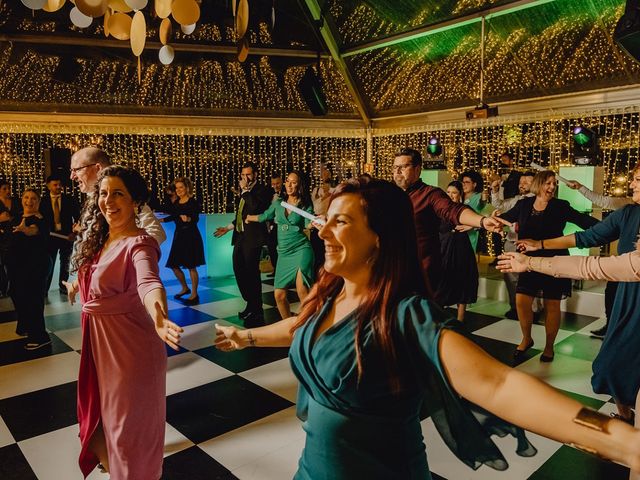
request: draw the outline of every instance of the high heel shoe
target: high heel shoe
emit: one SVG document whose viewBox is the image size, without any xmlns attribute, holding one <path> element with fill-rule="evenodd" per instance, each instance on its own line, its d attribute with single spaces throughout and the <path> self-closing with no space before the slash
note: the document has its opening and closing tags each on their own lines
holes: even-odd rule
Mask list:
<svg viewBox="0 0 640 480">
<path fill-rule="evenodd" d="M 527 346 L 522 350 L 521 350 L 516 347 L 513 356 L 514 359 L 517 360 L 524 356 L 524 355 L 528 349 L 529 350 L 534 345 L 534 341 L 532 339 Z"/>
<path fill-rule="evenodd" d="M 175 299 L 181 299 L 182 297 L 191 293 L 191 291 L 192 290 L 188 289 L 186 291 L 179 293 L 176 294 L 172 297 Z"/>
<path fill-rule="evenodd" d="M 553 361 L 555 356 L 555 354 L 553 354 L 549 356 L 542 354 L 540 357 L 540 361 L 544 363 L 549 363 Z"/>
</svg>

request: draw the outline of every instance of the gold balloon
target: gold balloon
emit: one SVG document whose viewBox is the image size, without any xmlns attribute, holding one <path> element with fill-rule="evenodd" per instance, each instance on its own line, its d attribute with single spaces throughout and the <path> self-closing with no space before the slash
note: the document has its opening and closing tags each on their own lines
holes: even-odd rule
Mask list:
<svg viewBox="0 0 640 480">
<path fill-rule="evenodd" d="M 108 8 L 104 15 L 103 20 L 103 26 L 105 38 L 109 36 L 109 21 L 111 14 L 111 12 Z"/>
<path fill-rule="evenodd" d="M 155 0 L 155 11 L 157 16 L 162 19 L 167 18 L 171 14 L 172 8 L 172 0 Z"/>
<path fill-rule="evenodd" d="M 133 10 L 129 5 L 128 6 L 124 0 L 109 0 L 109 7 L 113 10 L 117 12 L 128 13 L 132 11 Z"/>
<path fill-rule="evenodd" d="M 54 12 L 60 9 L 64 6 L 66 0 L 47 0 L 47 3 L 44 5 L 43 10 L 47 12 Z"/>
<path fill-rule="evenodd" d="M 240 0 L 238 7 L 236 21 L 236 26 L 238 38 L 243 38 L 247 32 L 249 20 L 249 7 L 248 0 Z"/>
<path fill-rule="evenodd" d="M 137 11 L 132 19 L 130 35 L 130 40 L 131 48 L 135 56 L 139 57 L 142 53 L 144 49 L 146 41 L 146 20 L 142 11 Z"/>
<path fill-rule="evenodd" d="M 109 29 L 110 35 L 119 40 L 129 40 L 130 36 L 132 20 L 130 16 L 124 13 L 117 12 L 110 16 L 108 27 Z"/>
<path fill-rule="evenodd" d="M 170 42 L 172 33 L 172 24 L 170 19 L 164 18 L 161 23 L 159 30 L 159 34 L 160 42 L 165 45 Z"/>
<path fill-rule="evenodd" d="M 76 6 L 80 12 L 87 16 L 94 18 L 102 16 L 106 11 L 108 7 L 108 0 L 75 0 Z"/>
<path fill-rule="evenodd" d="M 198 4 L 195 0 L 174 0 L 171 7 L 173 17 L 180 25 L 189 25 L 197 23 L 200 17 L 200 8 Z"/>
<path fill-rule="evenodd" d="M 238 43 L 237 52 L 237 57 L 239 61 L 239 62 L 243 63 L 247 58 L 249 53 L 249 41 L 247 37 L 243 37 Z"/>
</svg>

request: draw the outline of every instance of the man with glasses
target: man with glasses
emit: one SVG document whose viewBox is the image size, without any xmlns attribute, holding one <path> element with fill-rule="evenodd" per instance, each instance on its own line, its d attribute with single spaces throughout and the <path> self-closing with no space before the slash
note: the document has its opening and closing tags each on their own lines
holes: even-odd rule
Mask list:
<svg viewBox="0 0 640 480">
<path fill-rule="evenodd" d="M 480 227 L 492 232 L 501 232 L 504 224 L 504 220 L 479 215 L 470 208 L 460 203 L 454 203 L 442 189 L 425 184 L 420 178 L 422 166 L 422 155 L 417 151 L 410 148 L 404 148 L 395 155 L 393 167 L 393 177 L 396 184 L 408 193 L 413 205 L 419 257 L 428 292 L 438 302 L 436 294 L 442 274 L 440 242 L 439 236 L 440 222 L 446 221 L 456 225 L 460 224 L 472 227 Z"/>
<path fill-rule="evenodd" d="M 70 179 L 77 183 L 81 192 L 89 195 L 93 194 L 100 170 L 111 165 L 108 155 L 101 149 L 94 147 L 87 147 L 77 151 L 71 158 Z M 159 245 L 166 240 L 166 235 L 163 228 L 158 220 L 153 213 L 149 206 L 145 204 L 138 215 L 137 220 L 138 226 L 143 229 L 151 236 L 156 239 Z M 82 214 L 79 229 L 83 228 Z"/>
</svg>

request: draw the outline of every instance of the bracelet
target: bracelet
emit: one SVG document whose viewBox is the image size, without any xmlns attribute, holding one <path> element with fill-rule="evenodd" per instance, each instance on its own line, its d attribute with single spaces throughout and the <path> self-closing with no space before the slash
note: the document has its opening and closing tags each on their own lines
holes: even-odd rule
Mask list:
<svg viewBox="0 0 640 480">
<path fill-rule="evenodd" d="M 584 427 L 604 433 L 609 433 L 607 427 L 611 417 L 592 409 L 586 407 L 582 407 L 573 420 L 573 422 Z"/>
<path fill-rule="evenodd" d="M 251 330 L 247 330 L 247 338 L 249 342 L 249 346 L 255 346 L 256 342 L 256 341 L 252 334 Z"/>
<path fill-rule="evenodd" d="M 529 256 L 527 258 L 526 271 L 529 272 L 533 271 L 531 264 L 533 257 Z"/>
<path fill-rule="evenodd" d="M 480 222 L 480 228 L 485 229 L 486 231 L 486 227 L 484 225 L 484 221 L 487 217 L 486 216 L 482 216 Z"/>
<path fill-rule="evenodd" d="M 539 242 L 541 242 L 541 250 L 544 250 L 545 249 L 544 245 L 544 241 L 543 239 Z"/>
</svg>

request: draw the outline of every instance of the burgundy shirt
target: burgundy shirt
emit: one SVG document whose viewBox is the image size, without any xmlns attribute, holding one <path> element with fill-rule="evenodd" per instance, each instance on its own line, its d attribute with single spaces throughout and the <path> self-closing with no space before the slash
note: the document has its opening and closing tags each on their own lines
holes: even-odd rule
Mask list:
<svg viewBox="0 0 640 480">
<path fill-rule="evenodd" d="M 410 198 L 413 205 L 415 225 L 417 238 L 418 253 L 424 278 L 431 296 L 437 291 L 442 273 L 440 241 L 439 236 L 440 222 L 445 221 L 458 226 L 459 218 L 463 210 L 470 208 L 463 204 L 453 202 L 443 190 L 426 184 L 420 179 L 409 187 L 406 191 Z"/>
</svg>

